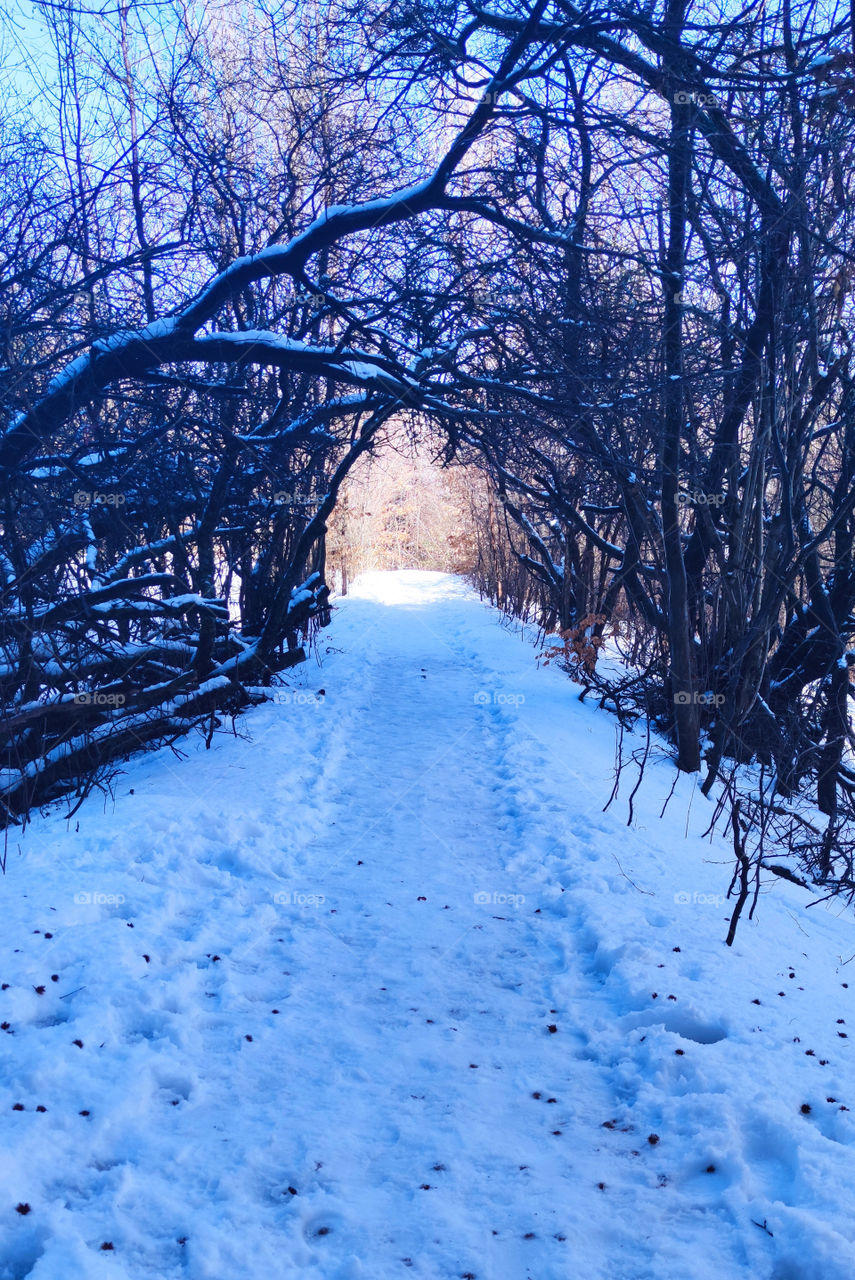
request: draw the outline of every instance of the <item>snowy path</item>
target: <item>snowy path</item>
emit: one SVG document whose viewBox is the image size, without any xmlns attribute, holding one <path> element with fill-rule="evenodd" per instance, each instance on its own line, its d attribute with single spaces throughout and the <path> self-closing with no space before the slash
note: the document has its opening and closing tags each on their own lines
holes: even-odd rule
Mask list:
<svg viewBox="0 0 855 1280">
<path fill-rule="evenodd" d="M 532 649 L 450 578 L 407 574 L 367 576 L 324 638 L 324 668 L 307 663 L 288 701 L 250 714 L 251 741 L 222 737 L 182 762 L 167 751 L 131 763 L 111 805 L 90 800 L 71 823 L 39 819 L 11 855 L 5 880 L 0 1043 L 0 1280 L 75 1278 L 383 1280 L 407 1274 L 437 1280 L 655 1280 L 766 1277 L 770 1280 L 852 1280 L 855 1232 L 849 1203 L 855 1106 L 846 1018 L 852 1002 L 844 962 L 855 950 L 851 918 L 808 911 L 804 892 L 777 881 L 730 954 L 722 946 L 727 889 L 727 847 L 700 841 L 709 810 L 697 796 L 686 836 L 691 783 L 683 779 L 663 821 L 657 816 L 674 775 L 654 763 L 628 830 L 624 802 L 601 812 L 612 786 L 613 724 L 556 671 L 537 671 Z"/>
</svg>

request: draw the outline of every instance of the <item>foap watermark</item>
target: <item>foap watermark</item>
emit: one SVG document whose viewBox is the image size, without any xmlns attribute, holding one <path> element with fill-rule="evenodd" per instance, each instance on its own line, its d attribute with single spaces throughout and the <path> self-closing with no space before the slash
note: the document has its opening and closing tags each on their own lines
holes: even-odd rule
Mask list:
<svg viewBox="0 0 855 1280">
<path fill-rule="evenodd" d="M 513 509 L 517 508 L 520 500 L 519 498 L 509 494 L 496 493 L 494 496 L 495 501 L 501 505 Z"/>
<path fill-rule="evenodd" d="M 97 905 L 118 906 L 124 903 L 126 899 L 124 895 L 90 891 L 81 891 L 74 894 L 74 903 L 77 905 Z"/>
<path fill-rule="evenodd" d="M 704 692 L 697 692 L 679 691 L 672 696 L 674 703 L 680 705 L 696 704 L 706 706 L 722 706 L 726 700 L 725 695 L 720 693 Z"/>
<path fill-rule="evenodd" d="M 82 692 L 73 694 L 73 701 L 75 705 L 106 707 L 120 707 L 126 702 L 126 695 L 119 693 L 110 693 L 95 691 L 93 692 Z"/>
<path fill-rule="evenodd" d="M 78 490 L 74 494 L 74 505 L 79 508 L 85 508 L 93 506 L 120 506 L 125 504 L 126 500 L 125 494 Z"/>
<path fill-rule="evenodd" d="M 285 490 L 281 490 L 274 493 L 272 499 L 273 503 L 277 505 L 311 506 L 316 505 L 316 500 L 307 489 L 298 486 L 294 489 L 289 491 Z"/>
<path fill-rule="evenodd" d="M 493 905 L 510 906 L 518 908 L 525 903 L 525 897 L 521 894 L 512 894 L 495 891 L 491 892 L 481 891 L 472 895 L 475 905 Z"/>
<path fill-rule="evenodd" d="M 510 693 L 502 691 L 487 691 L 481 690 L 474 695 L 474 703 L 479 706 L 494 705 L 502 705 L 521 706 L 525 701 L 525 696 L 520 693 Z"/>
<path fill-rule="evenodd" d="M 271 700 L 278 705 L 301 705 L 321 707 L 325 704 L 325 695 L 323 691 L 316 693 L 300 690 L 275 689 Z"/>
<path fill-rule="evenodd" d="M 703 107 L 719 107 L 721 104 L 718 98 L 712 94 L 686 90 L 677 90 L 673 96 L 673 101 L 678 104 L 684 104 L 691 103 Z"/>
<path fill-rule="evenodd" d="M 708 893 L 697 891 L 691 892 L 681 891 L 674 894 L 674 904 L 684 905 L 723 906 L 727 900 L 725 895 Z"/>
<path fill-rule="evenodd" d="M 323 905 L 326 899 L 324 894 L 287 890 L 277 892 L 272 895 L 273 901 L 276 905 L 301 908 L 316 907 Z"/>
<path fill-rule="evenodd" d="M 523 101 L 522 95 L 519 90 L 511 86 L 500 89 L 493 89 L 485 88 L 472 98 L 468 97 L 471 91 L 467 91 L 463 96 L 468 100 L 477 104 L 481 103 L 497 105 L 503 100 L 515 100 L 519 102 Z M 452 50 L 453 46 L 447 45 L 448 50 Z"/>
<path fill-rule="evenodd" d="M 485 306 L 510 306 L 519 301 L 520 291 L 511 287 L 504 288 L 479 286 L 474 289 L 472 297 L 475 304 Z"/>
<path fill-rule="evenodd" d="M 307 308 L 313 310 L 318 310 L 322 308 L 328 300 L 328 295 L 321 292 L 316 293 L 308 290 L 301 290 L 295 293 L 293 305 Z"/>
<path fill-rule="evenodd" d="M 696 506 L 710 506 L 719 507 L 723 505 L 726 499 L 726 494 L 722 492 L 711 494 L 681 490 L 677 494 L 676 499 L 677 505 L 683 506 L 687 505 Z"/>
</svg>

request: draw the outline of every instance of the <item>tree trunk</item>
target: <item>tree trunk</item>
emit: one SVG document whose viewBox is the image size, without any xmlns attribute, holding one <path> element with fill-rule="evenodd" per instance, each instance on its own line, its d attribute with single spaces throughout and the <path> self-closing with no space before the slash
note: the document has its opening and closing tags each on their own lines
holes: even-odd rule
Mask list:
<svg viewBox="0 0 855 1280">
<path fill-rule="evenodd" d="M 691 105 L 676 91 L 674 78 L 670 76 L 671 128 L 668 169 L 668 241 L 663 268 L 664 320 L 664 370 L 665 374 L 661 501 L 664 557 L 667 581 L 667 622 L 670 657 L 670 680 L 675 712 L 674 718 L 679 770 L 696 773 L 700 766 L 698 706 L 695 695 L 687 579 L 680 528 L 679 485 L 680 442 L 684 411 L 682 344 L 682 290 L 684 278 L 686 210 L 691 161 Z M 683 0 L 671 0 L 668 19 L 672 37 L 678 41 L 683 18 Z"/>
</svg>

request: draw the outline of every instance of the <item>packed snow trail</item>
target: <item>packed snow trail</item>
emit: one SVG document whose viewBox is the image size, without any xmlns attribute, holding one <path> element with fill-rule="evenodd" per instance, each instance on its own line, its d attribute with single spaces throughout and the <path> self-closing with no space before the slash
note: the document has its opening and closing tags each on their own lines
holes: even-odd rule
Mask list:
<svg viewBox="0 0 855 1280">
<path fill-rule="evenodd" d="M 281 700 L 248 714 L 231 735 L 136 759 L 117 782 L 115 803 L 91 798 L 73 819 L 38 818 L 7 858 L 0 1002 L 0 1280 L 236 1280 L 376 1280 L 411 1275 L 433 1280 L 722 1280 L 850 1280 L 855 1274 L 851 1173 L 855 1135 L 847 961 L 855 951 L 851 916 L 813 907 L 805 891 L 775 879 L 730 952 L 723 945 L 730 857 L 724 841 L 701 841 L 711 807 L 681 778 L 663 820 L 658 817 L 675 775 L 665 758 L 653 759 L 626 827 L 629 777 L 611 808 L 615 722 L 587 704 L 562 672 L 537 668 L 534 649 L 451 577 L 405 573 L 365 576 L 321 640 L 322 667 L 307 662 Z"/>
</svg>

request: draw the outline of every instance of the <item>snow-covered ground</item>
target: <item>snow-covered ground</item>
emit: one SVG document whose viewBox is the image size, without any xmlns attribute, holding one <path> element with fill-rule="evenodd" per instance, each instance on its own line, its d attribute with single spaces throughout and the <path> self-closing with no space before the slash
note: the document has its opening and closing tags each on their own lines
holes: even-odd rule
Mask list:
<svg viewBox="0 0 855 1280">
<path fill-rule="evenodd" d="M 558 669 L 538 669 L 533 647 L 449 576 L 400 572 L 362 578 L 321 639 L 322 665 L 305 663 L 280 702 L 255 710 L 240 723 L 243 734 L 137 758 L 118 781 L 115 803 L 92 797 L 72 820 L 38 819 L 10 849 L 2 893 L 3 951 L 0 967 L 0 1280 L 280 1280 L 379 1280 L 402 1276 L 507 1280 L 852 1280 L 855 1270 L 852 1170 L 855 1144 L 853 916 L 774 876 L 730 951 L 725 946 L 730 855 L 725 840 L 702 841 L 711 805 L 682 777 L 662 819 L 659 815 L 675 774 L 661 755 L 650 764 L 627 827 L 628 773 L 612 808 L 614 720 L 578 699 L 578 689 Z"/>
</svg>

